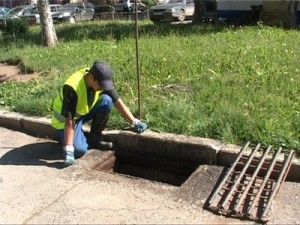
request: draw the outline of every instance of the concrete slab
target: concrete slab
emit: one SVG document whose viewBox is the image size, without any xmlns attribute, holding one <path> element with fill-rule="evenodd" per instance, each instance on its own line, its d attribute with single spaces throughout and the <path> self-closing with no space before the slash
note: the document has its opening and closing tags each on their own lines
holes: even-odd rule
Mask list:
<svg viewBox="0 0 300 225">
<path fill-rule="evenodd" d="M 103 224 L 155 224 L 168 223 L 172 224 L 201 223 L 231 223 L 242 223 L 233 219 L 228 219 L 215 215 L 201 208 L 206 197 L 204 194 L 200 199 L 195 200 L 192 191 L 186 201 L 188 190 L 197 190 L 188 188 L 188 182 L 181 191 L 178 187 L 117 174 L 112 172 L 102 172 L 91 169 L 95 163 L 102 159 L 110 152 L 91 150 L 87 155 L 80 159 L 72 166 L 64 168 L 58 143 L 44 139 L 32 137 L 26 134 L 0 127 L 1 138 L 0 143 L 0 205 L 0 224 L 54 224 L 58 223 Z M 214 181 L 211 177 L 211 182 L 204 182 L 213 186 Z"/>
</svg>

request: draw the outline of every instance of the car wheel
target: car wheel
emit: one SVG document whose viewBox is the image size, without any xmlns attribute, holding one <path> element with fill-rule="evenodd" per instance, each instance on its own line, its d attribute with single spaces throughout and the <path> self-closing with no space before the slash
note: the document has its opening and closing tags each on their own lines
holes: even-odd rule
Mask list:
<svg viewBox="0 0 300 225">
<path fill-rule="evenodd" d="M 70 23 L 75 23 L 76 21 L 74 17 L 70 17 L 69 20 Z"/>
<path fill-rule="evenodd" d="M 185 14 L 184 10 L 180 10 L 179 14 L 178 15 L 178 20 L 180 21 L 184 21 L 185 19 Z"/>
</svg>

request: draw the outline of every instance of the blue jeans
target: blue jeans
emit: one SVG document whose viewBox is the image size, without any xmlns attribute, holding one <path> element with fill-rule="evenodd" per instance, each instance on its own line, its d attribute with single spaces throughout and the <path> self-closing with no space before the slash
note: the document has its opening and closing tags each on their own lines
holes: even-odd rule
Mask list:
<svg viewBox="0 0 300 225">
<path fill-rule="evenodd" d="M 84 124 L 89 121 L 91 121 L 96 113 L 105 114 L 106 114 L 110 113 L 112 106 L 112 101 L 111 97 L 105 94 L 103 94 L 96 103 L 89 113 L 83 116 L 82 117 L 75 121 L 73 145 L 74 145 L 74 154 L 75 158 L 77 158 L 81 157 L 86 153 L 89 148 L 89 143 L 88 145 L 87 137 L 82 128 L 83 124 Z M 64 144 L 64 129 L 59 129 L 61 130 L 57 130 L 57 132 L 60 143 Z"/>
</svg>

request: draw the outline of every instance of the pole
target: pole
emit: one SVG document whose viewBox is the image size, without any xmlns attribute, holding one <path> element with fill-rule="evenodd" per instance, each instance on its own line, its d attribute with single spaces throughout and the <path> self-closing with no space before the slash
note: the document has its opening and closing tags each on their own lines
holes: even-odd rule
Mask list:
<svg viewBox="0 0 300 225">
<path fill-rule="evenodd" d="M 141 118 L 141 86 L 140 88 L 141 81 L 140 72 L 139 59 L 139 55 L 138 34 L 138 10 L 137 1 L 139 0 L 135 0 L 135 36 L 136 54 L 136 68 L 137 78 L 138 96 L 138 109 L 137 116 L 140 120 Z"/>
</svg>

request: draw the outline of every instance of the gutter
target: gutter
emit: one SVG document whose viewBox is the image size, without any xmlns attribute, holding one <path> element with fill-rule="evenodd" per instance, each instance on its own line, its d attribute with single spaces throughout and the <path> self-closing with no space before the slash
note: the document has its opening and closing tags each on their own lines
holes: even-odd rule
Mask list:
<svg viewBox="0 0 300 225">
<path fill-rule="evenodd" d="M 125 149 L 130 149 L 131 153 L 139 154 L 142 150 L 143 154 L 176 160 L 195 162 L 201 164 L 216 165 L 225 167 L 229 167 L 233 164 L 242 148 L 242 146 L 224 143 L 220 141 L 212 139 L 168 133 L 160 133 L 148 130 L 141 134 L 137 134 L 133 132 L 124 130 L 106 130 L 102 133 L 108 140 L 114 142 L 116 146 L 120 146 Z M 32 135 L 43 138 L 55 140 L 56 138 L 55 131 L 51 126 L 51 122 L 50 118 L 40 117 L 30 117 L 18 113 L 0 110 L 0 126 Z M 294 158 L 288 175 L 285 181 L 300 182 L 300 164 L 299 159 Z M 85 125 L 84 130 L 88 131 L 89 127 Z"/>
</svg>

